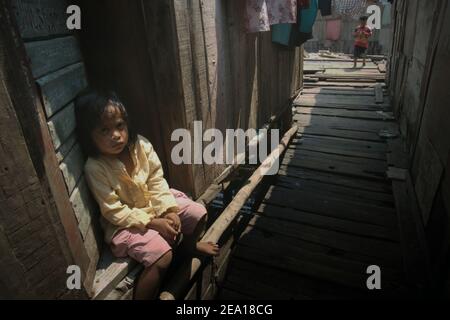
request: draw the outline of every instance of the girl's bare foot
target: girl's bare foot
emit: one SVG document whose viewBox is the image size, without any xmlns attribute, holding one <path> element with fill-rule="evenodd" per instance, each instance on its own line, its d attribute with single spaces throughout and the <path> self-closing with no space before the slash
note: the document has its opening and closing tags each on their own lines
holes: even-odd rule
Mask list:
<svg viewBox="0 0 450 320">
<path fill-rule="evenodd" d="M 196 245 L 196 249 L 197 253 L 204 255 L 211 256 L 215 256 L 219 255 L 219 251 L 220 249 L 218 245 L 212 242 L 197 242 Z"/>
</svg>

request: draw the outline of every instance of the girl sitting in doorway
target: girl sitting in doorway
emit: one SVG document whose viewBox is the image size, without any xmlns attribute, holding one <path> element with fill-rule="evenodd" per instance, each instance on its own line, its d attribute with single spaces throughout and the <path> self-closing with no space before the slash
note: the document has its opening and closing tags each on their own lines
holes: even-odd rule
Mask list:
<svg viewBox="0 0 450 320">
<path fill-rule="evenodd" d="M 90 189 L 99 206 L 102 215 L 101 224 L 105 232 L 105 240 L 111 247 L 112 253 L 117 257 L 129 256 L 145 266 L 133 293 L 136 299 L 156 299 L 161 281 L 172 260 L 172 248 L 177 244 L 181 234 L 185 237 L 181 246 L 189 252 L 213 256 L 219 254 L 219 248 L 215 243 L 197 242 L 205 229 L 207 214 L 205 207 L 191 200 L 182 192 L 170 188 L 164 178 L 160 161 L 150 142 L 144 137 L 137 135 L 129 123 L 128 114 L 122 102 L 112 93 L 106 94 L 90 91 L 77 98 L 75 108 L 78 138 L 83 150 L 88 157 L 85 167 L 85 176 Z"/>
</svg>

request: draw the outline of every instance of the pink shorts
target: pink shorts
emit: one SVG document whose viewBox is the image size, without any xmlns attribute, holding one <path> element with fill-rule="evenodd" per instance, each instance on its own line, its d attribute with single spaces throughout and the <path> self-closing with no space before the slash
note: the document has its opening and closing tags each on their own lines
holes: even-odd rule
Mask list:
<svg viewBox="0 0 450 320">
<path fill-rule="evenodd" d="M 111 242 L 111 249 L 113 254 L 117 257 L 124 257 L 129 256 L 141 263 L 146 267 L 150 266 L 166 253 L 172 249 L 170 244 L 155 230 L 149 229 L 142 231 L 136 228 L 128 228 L 120 231 L 114 236 Z M 170 189 L 171 193 L 173 194 L 180 209 L 178 213 L 181 221 L 181 232 L 185 235 L 189 235 L 193 233 L 199 221 L 207 212 L 204 206 L 191 200 L 182 192 L 174 189 Z"/>
</svg>

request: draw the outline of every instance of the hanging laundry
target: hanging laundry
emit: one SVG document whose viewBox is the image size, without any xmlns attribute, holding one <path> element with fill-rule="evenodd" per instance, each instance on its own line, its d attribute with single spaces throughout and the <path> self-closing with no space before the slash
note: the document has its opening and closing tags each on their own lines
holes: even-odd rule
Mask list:
<svg viewBox="0 0 450 320">
<path fill-rule="evenodd" d="M 310 5 L 308 9 L 300 9 L 298 14 L 299 16 L 298 20 L 300 32 L 307 33 L 311 33 L 314 24 L 317 16 L 318 10 L 318 0 L 310 0 Z"/>
<path fill-rule="evenodd" d="M 326 23 L 326 40 L 336 41 L 339 40 L 341 35 L 342 21 L 341 19 L 334 19 L 332 20 L 327 20 Z"/>
<path fill-rule="evenodd" d="M 299 32 L 297 27 L 295 32 L 294 32 L 291 34 L 290 45 L 293 46 L 299 47 L 309 40 L 313 39 L 313 35 L 312 32 L 307 33 Z"/>
<path fill-rule="evenodd" d="M 296 0 L 298 1 L 297 4 L 298 8 L 302 8 L 305 9 L 309 8 L 310 2 L 310 0 Z"/>
<path fill-rule="evenodd" d="M 290 42 L 291 34 L 293 30 L 293 26 L 297 25 L 295 24 L 283 23 L 285 24 L 276 24 L 272 26 L 272 42 L 288 46 L 290 45 Z"/>
<path fill-rule="evenodd" d="M 280 44 L 285 46 L 294 47 L 299 47 L 309 40 L 313 38 L 312 33 L 306 33 L 300 32 L 298 24 L 277 24 L 272 26 L 272 42 Z"/>
<path fill-rule="evenodd" d="M 387 26 L 391 24 L 391 11 L 392 5 L 388 2 L 384 5 L 383 9 L 382 20 L 382 24 L 383 26 Z"/>
<path fill-rule="evenodd" d="M 296 23 L 297 17 L 297 0 L 246 0 L 245 24 L 248 32 L 259 32 L 270 31 L 270 25 L 284 23 Z"/>
<path fill-rule="evenodd" d="M 332 0 L 319 0 L 319 9 L 323 17 L 332 15 Z"/>
<path fill-rule="evenodd" d="M 334 0 L 334 11 L 339 14 L 342 15 L 350 17 L 356 17 L 360 16 L 365 13 L 366 3 L 367 5 L 367 0 Z"/>
<path fill-rule="evenodd" d="M 297 23 L 293 23 L 275 24 L 272 27 L 272 42 L 292 47 L 294 46 L 299 47 L 307 41 L 313 38 L 312 29 L 316 19 L 318 11 L 318 0 L 308 0 L 309 4 L 308 8 L 302 8 L 300 5 L 298 8 Z"/>
</svg>

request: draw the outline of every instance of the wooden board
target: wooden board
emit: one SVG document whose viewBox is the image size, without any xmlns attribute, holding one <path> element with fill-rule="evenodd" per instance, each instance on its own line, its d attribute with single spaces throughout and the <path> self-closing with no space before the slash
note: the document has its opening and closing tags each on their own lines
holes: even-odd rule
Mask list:
<svg viewBox="0 0 450 320">
<path fill-rule="evenodd" d="M 63 174 L 67 189 L 68 194 L 70 195 L 75 187 L 77 183 L 83 172 L 85 160 L 85 158 L 82 152 L 79 144 L 76 144 L 72 149 L 67 156 L 60 165 L 60 168 Z"/>
<path fill-rule="evenodd" d="M 59 112 L 49 119 L 48 124 L 49 129 L 53 142 L 54 148 L 57 149 L 68 139 L 70 135 L 74 132 L 76 124 L 75 117 L 74 104 L 70 103 L 67 107 L 64 108 Z"/>
<path fill-rule="evenodd" d="M 377 84 L 374 89 L 375 93 L 375 103 L 380 104 L 382 104 L 384 101 L 383 90 L 381 85 Z"/>
<path fill-rule="evenodd" d="M 363 156 L 357 154 L 353 155 L 346 155 L 345 151 L 341 154 L 336 148 L 334 153 L 325 151 L 317 150 L 309 150 L 297 148 L 293 145 L 287 149 L 287 154 L 292 160 L 299 159 L 306 159 L 320 157 L 324 160 L 334 161 L 338 164 L 343 163 L 349 163 L 357 165 L 367 166 L 371 166 L 373 168 L 373 172 L 380 172 L 388 167 L 387 166 L 384 159 L 369 159 Z"/>
<path fill-rule="evenodd" d="M 396 120 L 392 112 L 380 111 L 358 110 L 352 110 L 332 108 L 310 107 L 296 107 L 296 113 L 301 114 L 309 114 L 327 116 L 358 119 L 375 120 L 384 120 L 382 121 L 391 120 L 389 121 Z"/>
<path fill-rule="evenodd" d="M 380 80 L 384 80 L 385 76 L 386 75 L 378 73 L 372 72 L 368 72 L 349 69 L 327 69 L 322 73 L 317 73 L 311 77 L 316 77 L 322 79 L 332 79 L 330 80 L 337 79 L 360 79 L 363 81 Z"/>
<path fill-rule="evenodd" d="M 372 192 L 388 195 L 393 192 L 391 186 L 385 182 L 352 177 L 348 177 L 336 174 L 295 167 L 289 167 L 285 165 L 281 165 L 278 174 L 281 176 L 285 176 L 310 181 L 314 181 L 354 189 L 362 190 Z"/>
<path fill-rule="evenodd" d="M 94 199 L 90 196 L 89 189 L 83 177 L 77 185 L 71 195 L 70 200 L 74 209 L 77 219 L 79 223 L 79 229 L 84 240 L 86 239 L 86 235 L 90 227 L 92 227 L 92 220 L 94 219 L 98 220 L 100 219 L 98 206 Z M 101 230 L 94 230 L 95 233 L 97 233 Z"/>
<path fill-rule="evenodd" d="M 393 242 L 398 242 L 399 238 L 397 229 L 354 221 L 328 216 L 316 214 L 287 207 L 281 207 L 269 204 L 262 204 L 258 209 L 257 214 L 270 218 L 283 220 L 287 222 L 293 222 L 336 231 L 348 234 L 352 234 L 364 237 L 371 237 L 377 239 L 381 239 Z"/>
<path fill-rule="evenodd" d="M 294 190 L 300 190 L 306 192 L 314 190 L 323 195 L 327 195 L 331 198 L 340 198 L 358 202 L 367 203 L 381 206 L 392 207 L 394 200 L 392 196 L 393 195 L 357 189 L 349 187 L 309 180 L 300 180 L 300 179 L 288 176 L 278 176 L 274 185 Z"/>
<path fill-rule="evenodd" d="M 262 264 L 288 271 L 307 275 L 314 278 L 325 279 L 331 282 L 348 286 L 365 287 L 365 281 L 367 278 L 365 271 L 367 265 L 353 261 L 349 261 L 329 255 L 311 252 L 303 250 L 301 246 L 290 245 L 288 241 L 284 242 L 285 246 L 280 246 L 280 243 L 270 241 L 270 236 L 265 238 L 259 238 L 251 242 L 250 239 L 246 239 L 244 235 L 235 251 L 237 257 L 249 259 L 256 261 Z M 302 228 L 278 230 L 279 226 L 290 227 L 279 221 L 271 232 L 295 238 L 311 238 L 319 239 L 318 234 L 302 233 Z M 255 228 L 262 229 L 268 231 L 270 219 L 260 218 L 256 217 L 255 222 L 250 224 Z M 371 254 L 375 252 L 367 249 L 366 245 L 352 243 L 351 250 L 363 251 Z M 330 244 L 334 248 L 349 247 L 343 244 L 345 241 L 341 237 L 342 243 L 338 240 Z M 391 247 L 387 246 L 382 255 L 390 255 Z M 391 257 L 395 259 L 397 249 L 393 249 Z M 326 240 L 326 235 L 318 241 L 331 242 Z M 354 241 L 358 237 L 351 237 L 347 240 Z M 384 257 L 376 257 L 383 261 Z M 334 234 L 339 238 L 343 235 Z M 325 234 L 332 235 L 330 231 Z M 363 275 L 365 280 L 361 283 Z M 250 243 L 253 247 L 249 247 Z M 267 248 L 263 250 L 259 249 Z"/>
<path fill-rule="evenodd" d="M 46 37 L 51 36 L 70 33 L 70 31 L 66 25 L 67 15 L 66 10 L 69 4 L 66 0 L 41 0 L 37 1 L 29 0 L 12 0 L 12 8 L 16 15 L 17 24 L 21 34 L 22 38 L 26 39 Z"/>
<path fill-rule="evenodd" d="M 100 300 L 106 297 L 120 282 L 137 264 L 137 262 L 129 258 L 117 258 L 113 257 L 111 253 L 109 248 L 105 248 L 100 255 L 101 259 L 99 261 L 97 270 L 92 291 L 92 299 Z"/>
<path fill-rule="evenodd" d="M 47 117 L 50 117 L 76 97 L 79 92 L 87 86 L 87 82 L 84 67 L 82 63 L 77 63 L 40 78 L 37 81 L 42 93 L 46 113 Z"/>
<path fill-rule="evenodd" d="M 387 160 L 388 165 L 399 168 L 408 169 L 410 168 L 409 159 L 410 157 L 407 151 L 406 146 L 401 138 L 391 139 L 387 140 L 388 149 Z"/>
<path fill-rule="evenodd" d="M 297 167 L 292 167 L 285 165 L 281 165 L 278 174 L 282 176 L 288 176 L 299 179 L 315 181 L 340 186 L 374 192 L 386 194 L 392 194 L 392 189 L 389 183 L 381 181 L 369 180 L 361 178 L 343 176 L 335 173 L 323 172 Z"/>
<path fill-rule="evenodd" d="M 382 73 L 386 73 L 386 64 L 384 63 L 379 63 L 378 66 L 378 70 Z"/>
<path fill-rule="evenodd" d="M 332 128 L 325 126 L 321 125 L 317 125 L 311 126 L 304 125 L 299 128 L 299 134 L 304 136 L 319 137 L 331 137 L 351 139 L 357 141 L 381 142 L 386 141 L 375 132 L 367 132 L 361 131 L 347 130 L 339 128 Z"/>
<path fill-rule="evenodd" d="M 282 164 L 297 167 L 311 169 L 325 172 L 338 173 L 344 175 L 359 177 L 384 181 L 387 168 L 385 162 L 376 160 L 343 156 L 341 155 L 330 154 L 306 150 L 293 151 L 288 149 Z"/>
<path fill-rule="evenodd" d="M 75 132 L 73 132 L 67 139 L 56 151 L 56 156 L 59 163 L 61 163 L 63 159 L 67 156 L 70 151 L 77 142 L 77 138 Z"/>
<path fill-rule="evenodd" d="M 360 88 L 372 88 L 378 83 L 372 82 L 360 82 L 362 81 L 357 82 L 350 80 L 346 80 L 348 81 L 339 81 L 341 82 L 335 81 L 316 81 L 313 83 L 305 83 L 304 86 L 305 88 L 316 87 L 339 87 Z"/>
<path fill-rule="evenodd" d="M 46 186 L 45 193 L 54 212 L 49 211 L 53 221 L 59 225 L 56 240 L 60 242 L 63 256 L 80 267 L 84 288 L 88 291 L 92 284 L 92 269 L 96 264 L 95 255 L 89 255 L 84 247 L 83 240 L 78 229 L 78 224 L 67 194 L 63 175 L 58 167 L 58 162 L 45 119 L 46 119 L 41 97 L 28 70 L 28 58 L 24 49 L 22 39 L 13 31 L 17 26 L 11 24 L 17 20 L 24 37 L 44 37 L 57 35 L 58 28 L 51 27 L 57 25 L 64 29 L 64 33 L 69 33 L 65 25 L 66 15 L 66 1 L 44 1 L 15 1 L 11 3 L 17 19 L 12 19 L 9 15 L 14 13 L 9 11 L 9 3 L 3 3 L 1 12 L 4 29 L 1 38 L 5 43 L 4 47 L 8 48 L 7 52 L 11 54 L 6 59 L 14 81 L 18 92 L 11 91 L 11 96 L 17 110 L 21 110 L 20 115 L 23 129 L 32 158 L 42 184 Z M 52 9 L 56 7 L 64 7 L 63 14 L 59 15 Z M 85 290 L 80 290 L 80 296 L 85 295 Z M 61 24 L 54 23 L 58 18 Z M 51 10 L 46 10 L 45 6 Z M 61 226 L 64 230 L 59 230 Z"/>
<path fill-rule="evenodd" d="M 371 132 L 377 134 L 381 131 L 386 130 L 393 133 L 393 134 L 398 133 L 398 128 L 396 124 L 392 122 L 374 121 L 359 119 L 349 119 L 333 117 L 328 117 L 316 115 L 306 115 L 298 114 L 293 118 L 300 127 L 326 127 L 334 129 L 347 130 L 357 131 L 364 132 Z M 305 129 L 304 134 L 309 132 Z"/>
<path fill-rule="evenodd" d="M 418 202 L 422 213 L 424 225 L 427 225 L 436 194 L 439 187 L 444 170 L 444 168 L 435 149 L 426 136 L 422 133 L 419 139 L 419 143 L 417 148 L 412 171 L 415 178 L 414 184 Z"/>
<path fill-rule="evenodd" d="M 284 234 L 277 231 L 271 232 L 263 227 L 262 221 L 274 222 L 278 222 L 283 225 L 284 221 L 255 216 L 247 229 L 242 235 L 237 247 L 236 251 L 243 247 L 247 247 L 259 251 L 267 251 L 260 249 L 266 248 L 270 255 L 280 257 L 280 260 L 284 260 L 282 257 L 293 260 L 297 259 L 319 265 L 338 269 L 347 272 L 352 272 L 356 273 L 360 272 L 360 268 L 365 265 L 367 269 L 367 262 L 375 258 L 370 255 L 368 251 L 362 255 L 351 251 L 336 248 L 334 253 L 329 247 L 314 241 L 306 242 L 299 237 L 294 237 L 289 233 Z M 383 263 L 387 271 L 386 275 L 388 279 L 399 272 L 388 263 Z M 295 227 L 300 226 L 299 224 L 291 223 Z M 291 255 L 286 250 L 292 251 Z M 262 224 L 257 224 L 259 220 Z"/>
<path fill-rule="evenodd" d="M 360 96 L 373 96 L 374 94 L 374 90 L 370 88 L 364 88 L 356 89 L 345 87 L 336 87 L 332 88 L 326 87 L 323 88 L 320 87 L 316 88 L 306 88 L 302 90 L 302 96 L 303 94 L 310 95 L 317 95 L 321 94 L 328 95 L 346 95 L 355 96 L 353 95 Z"/>
<path fill-rule="evenodd" d="M 262 264 L 258 261 L 252 260 L 235 258 L 230 276 L 225 284 L 225 294 L 218 296 L 221 300 L 240 296 L 247 297 L 253 294 L 252 299 L 276 299 L 279 295 L 280 290 L 289 299 L 294 299 L 299 296 L 317 299 L 360 299 L 368 293 L 362 291 L 356 291 L 345 286 L 337 285 L 331 282 L 305 276 L 296 272 L 290 272 L 286 270 L 281 271 L 278 269 L 275 270 L 266 264 Z M 260 280 L 272 288 L 268 293 L 250 288 L 246 288 L 242 286 L 242 279 L 249 279 L 250 284 Z"/>
<path fill-rule="evenodd" d="M 240 266 L 242 260 L 236 256 L 237 261 L 236 266 L 229 274 L 226 281 L 225 286 L 226 289 L 231 290 L 245 296 L 251 296 L 252 300 L 259 299 L 287 300 L 290 299 L 310 299 L 296 290 L 285 288 L 285 282 L 277 283 L 273 280 L 282 278 L 278 276 L 268 278 L 262 277 L 260 272 L 250 272 L 247 270 L 243 271 Z M 255 267 L 261 265 L 251 261 L 254 270 L 258 270 L 260 269 Z M 248 264 L 248 260 L 244 262 Z M 275 273 L 273 269 L 271 273 Z"/>
<path fill-rule="evenodd" d="M 318 147 L 322 146 L 333 149 L 333 148 L 341 150 L 345 152 L 346 150 L 359 151 L 362 153 L 366 153 L 381 154 L 385 155 L 388 151 L 388 148 L 384 142 L 378 142 L 362 141 L 355 139 L 348 139 L 336 137 L 329 137 L 311 136 L 298 134 L 294 140 L 293 138 L 292 145 L 296 145 L 299 147 L 310 145 L 315 145 Z M 382 158 L 385 159 L 385 156 Z"/>
<path fill-rule="evenodd" d="M 395 209 L 366 204 L 362 204 L 343 199 L 329 199 L 319 194 L 313 195 L 297 190 L 290 190 L 279 187 L 271 187 L 268 192 L 264 200 L 265 203 L 276 205 L 282 205 L 304 211 L 341 218 L 358 222 L 368 223 L 383 226 L 392 227 L 396 225 Z"/>
<path fill-rule="evenodd" d="M 305 94 L 298 97 L 294 102 L 295 105 L 316 107 L 329 107 L 340 108 L 357 109 L 382 110 L 389 109 L 390 107 L 388 103 L 382 104 L 377 104 L 374 100 L 369 98 L 365 96 L 337 96 L 333 95 L 313 94 Z"/>
<path fill-rule="evenodd" d="M 65 37 L 41 41 L 36 41 L 25 43 L 25 48 L 30 59 L 31 67 L 34 78 L 38 78 L 44 75 L 57 70 L 68 65 L 81 61 L 81 53 L 76 38 L 72 36 Z"/>
<path fill-rule="evenodd" d="M 426 242 L 425 234 L 417 201 L 409 174 L 405 181 L 393 181 L 393 190 L 395 197 L 400 232 L 405 274 L 409 283 L 422 292 L 430 286 L 431 276 L 430 258 Z"/>
</svg>

